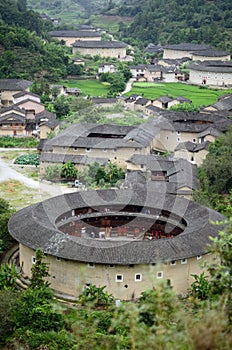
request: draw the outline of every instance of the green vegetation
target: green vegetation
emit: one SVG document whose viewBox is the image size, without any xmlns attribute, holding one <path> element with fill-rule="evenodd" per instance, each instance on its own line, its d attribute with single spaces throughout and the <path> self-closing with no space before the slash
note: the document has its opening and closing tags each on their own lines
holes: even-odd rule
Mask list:
<svg viewBox="0 0 232 350">
<path fill-rule="evenodd" d="M 114 186 L 124 178 L 124 174 L 123 170 L 114 163 L 110 162 L 105 166 L 101 166 L 96 162 L 90 165 L 85 166 L 82 170 L 77 170 L 72 162 L 68 162 L 62 165 L 50 165 L 46 167 L 46 171 L 44 177 L 48 180 L 53 181 L 72 180 L 79 179 L 85 186 L 93 188 L 104 187 L 108 188 Z"/>
<path fill-rule="evenodd" d="M 14 240 L 13 239 L 10 235 L 8 229 L 8 222 L 10 218 L 14 212 L 14 210 L 6 200 L 0 197 L 0 253 L 8 249 Z"/>
<path fill-rule="evenodd" d="M 106 350 L 114 349 L 141 350 L 153 350 L 155 343 L 161 350 L 182 350 L 217 349 L 230 350 L 232 342 L 231 324 L 232 320 L 232 299 L 231 295 L 232 271 L 232 221 L 228 220 L 217 238 L 213 238 L 209 251 L 218 258 L 208 265 L 208 276 L 204 275 L 194 276 L 195 280 L 192 285 L 186 298 L 177 297 L 168 282 L 157 284 L 155 288 L 143 292 L 138 300 L 124 303 L 123 301 L 116 307 L 114 297 L 106 291 L 104 286 L 100 287 L 90 284 L 85 286 L 76 303 L 61 304 L 55 299 L 46 279 L 49 275 L 49 265 L 44 261 L 45 257 L 41 249 L 36 250 L 35 263 L 32 268 L 30 284 L 26 290 L 15 292 L 15 285 L 17 274 L 14 266 L 5 265 L 0 267 L 0 344 L 14 349 L 21 347 L 30 350 L 39 350 L 45 348 L 57 350 L 83 350 L 87 348 L 91 350 L 101 349 Z"/>
<path fill-rule="evenodd" d="M 109 91 L 110 86 L 99 81 L 100 80 L 94 80 L 88 79 L 86 80 L 70 80 L 60 81 L 59 84 L 62 84 L 68 87 L 75 87 L 80 89 L 82 94 L 86 96 L 95 97 L 106 97 Z"/>
<path fill-rule="evenodd" d="M 113 9 L 111 9 L 115 15 L 128 16 L 135 16 L 134 20 L 130 26 L 124 25 L 120 25 L 121 35 L 127 42 L 131 43 L 132 41 L 139 42 L 145 45 L 151 42 L 155 44 L 174 44 L 184 42 L 201 43 L 203 42 L 219 49 L 225 49 L 231 51 L 232 26 L 231 17 L 232 12 L 230 0 L 218 1 L 206 1 L 196 0 L 192 1 L 186 0 L 132 0 L 128 1 L 122 1 L 120 7 L 116 2 L 112 2 Z"/>
<path fill-rule="evenodd" d="M 48 1 L 38 0 L 40 1 L 34 0 L 28 0 L 28 4 L 32 9 L 40 12 L 49 14 L 52 17 L 61 18 L 63 23 L 68 24 L 72 23 L 75 24 L 83 20 L 88 18 L 92 13 L 97 12 L 105 6 L 105 0 L 90 0 L 86 1 L 82 0 L 68 0 L 62 1 L 52 0 Z"/>
<path fill-rule="evenodd" d="M 232 93 L 232 89 L 226 90 L 220 90 L 207 88 L 201 89 L 203 88 L 197 86 L 180 83 L 166 83 L 162 84 L 158 83 L 159 84 L 153 83 L 154 84 L 148 83 L 134 83 L 132 89 L 126 96 L 130 96 L 132 94 L 138 94 L 146 98 L 153 99 L 157 98 L 161 96 L 166 96 L 175 97 L 182 96 L 190 99 L 195 107 L 206 106 L 216 102 L 218 97 L 227 93 Z"/>
<path fill-rule="evenodd" d="M 217 210 L 230 217 L 232 214 L 232 144 L 232 130 L 229 130 L 227 133 L 217 138 L 215 142 L 210 145 L 209 152 L 201 167 L 199 169 L 199 174 L 201 186 L 200 190 L 194 192 L 194 199 L 200 203 L 204 205 L 208 205 Z"/>
<path fill-rule="evenodd" d="M 61 177 L 66 179 L 67 180 L 75 180 L 77 177 L 78 172 L 74 164 L 70 161 L 62 165 L 61 170 Z"/>
<path fill-rule="evenodd" d="M 20 156 L 15 160 L 15 164 L 24 165 L 33 165 L 38 166 L 40 163 L 40 158 L 39 154 L 34 153 L 31 153 L 23 155 Z"/>
<path fill-rule="evenodd" d="M 10 267 L 9 263 L 5 263 L 7 264 L 1 264 L 0 267 L 0 290 L 10 290 L 14 291 L 16 288 L 16 281 L 18 277 L 19 279 L 19 274 L 15 265 L 13 263 Z"/>
<path fill-rule="evenodd" d="M 17 138 L 6 136 L 2 136 L 4 137 L 0 137 L 0 147 L 7 148 L 36 148 L 38 144 L 38 139 L 32 138 Z"/>
<path fill-rule="evenodd" d="M 83 291 L 80 295 L 78 299 L 78 301 L 82 306 L 86 305 L 92 307 L 105 306 L 103 307 L 108 306 L 113 304 L 114 300 L 113 296 L 104 290 L 106 288 L 105 286 L 101 287 L 97 287 L 94 285 L 90 283 L 89 285 L 85 287 Z"/>
</svg>

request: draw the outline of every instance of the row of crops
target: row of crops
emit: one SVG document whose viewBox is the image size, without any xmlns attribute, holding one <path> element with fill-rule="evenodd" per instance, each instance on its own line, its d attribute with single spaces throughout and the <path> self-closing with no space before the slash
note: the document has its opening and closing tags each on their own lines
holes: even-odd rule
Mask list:
<svg viewBox="0 0 232 350">
<path fill-rule="evenodd" d="M 40 163 L 40 155 L 35 153 L 30 153 L 28 154 L 22 155 L 18 157 L 15 161 L 15 164 L 22 165 L 31 165 L 38 166 Z"/>
</svg>

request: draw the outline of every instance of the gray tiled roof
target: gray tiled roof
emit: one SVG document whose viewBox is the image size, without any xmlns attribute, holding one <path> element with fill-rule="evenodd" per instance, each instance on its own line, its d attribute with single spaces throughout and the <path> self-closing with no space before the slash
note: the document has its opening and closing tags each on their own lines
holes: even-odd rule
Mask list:
<svg viewBox="0 0 232 350">
<path fill-rule="evenodd" d="M 39 98 L 40 98 L 40 96 L 36 94 L 26 91 L 22 91 L 22 92 L 17 93 L 12 96 L 15 98 L 17 98 L 22 97 L 26 95 L 33 96 Z"/>
<path fill-rule="evenodd" d="M 198 61 L 188 65 L 188 69 L 192 70 L 208 72 L 217 72 L 228 73 L 232 73 L 232 62 L 224 61 L 208 61 L 198 62 Z"/>
<path fill-rule="evenodd" d="M 192 189 L 199 189 L 199 184 L 198 177 L 196 165 L 191 164 L 188 160 L 151 155 L 145 155 L 135 154 L 126 162 L 131 163 L 138 165 L 146 165 L 145 172 L 150 171 L 158 171 L 167 172 L 168 179 L 169 183 L 174 183 L 176 189 L 181 187 L 186 186 Z M 175 191 L 170 193 L 176 193 Z M 172 191 L 174 190 L 172 187 Z"/>
<path fill-rule="evenodd" d="M 48 141 L 48 145 L 52 146 L 67 147 L 79 147 L 104 148 L 127 147 L 134 147 L 131 143 L 127 142 L 125 137 L 123 137 L 136 127 L 130 126 L 122 126 L 111 124 L 105 124 L 83 123 L 78 123 L 71 126 L 65 130 L 58 136 Z M 108 138 L 103 136 L 108 134 L 112 134 L 115 135 L 115 138 Z M 102 137 L 97 136 L 92 138 L 91 134 L 101 134 Z M 139 144 L 136 146 L 141 147 Z"/>
<path fill-rule="evenodd" d="M 145 105 L 151 100 L 144 98 L 139 98 L 135 101 L 135 105 Z"/>
<path fill-rule="evenodd" d="M 50 31 L 48 34 L 53 37 L 73 37 L 71 38 L 79 37 L 77 38 L 86 37 L 90 38 L 93 37 L 101 37 L 101 35 L 97 32 L 93 31 L 89 31 L 79 30 L 80 31 L 74 30 L 59 30 L 57 31 Z"/>
<path fill-rule="evenodd" d="M 77 41 L 71 45 L 74 47 L 81 48 L 119 48 L 126 48 L 128 45 L 122 42 L 116 41 Z"/>
<path fill-rule="evenodd" d="M 181 44 L 165 45 L 164 48 L 165 49 L 179 50 L 184 51 L 195 51 L 206 50 L 210 49 L 210 46 L 204 44 L 200 44 L 184 43 L 179 43 Z"/>
<path fill-rule="evenodd" d="M 10 107 L 5 107 L 0 109 L 0 114 L 4 114 L 8 112 L 12 112 L 17 114 L 18 113 L 16 112 L 20 112 L 18 114 L 21 114 L 25 115 L 25 110 L 20 108 L 14 104 L 15 105 L 8 106 Z"/>
<path fill-rule="evenodd" d="M 210 50 L 196 51 L 195 50 L 194 55 L 198 56 L 213 57 L 219 57 L 226 56 L 230 55 L 230 53 L 226 51 L 212 50 L 211 48 Z"/>
<path fill-rule="evenodd" d="M 129 264 L 148 264 L 153 262 L 182 259 L 204 254 L 207 252 L 207 246 L 210 242 L 209 236 L 216 237 L 221 227 L 212 224 L 212 222 L 224 220 L 224 217 L 211 209 L 201 206 L 193 201 L 189 201 L 183 198 L 153 191 L 148 188 L 140 189 L 136 191 L 128 189 L 114 190 L 87 191 L 65 194 L 30 206 L 19 211 L 12 216 L 9 222 L 9 232 L 17 241 L 24 245 L 33 249 L 41 248 L 47 254 L 75 261 L 109 264 L 116 264 L 120 265 Z M 115 205 L 119 205 L 123 207 L 128 204 L 155 208 L 158 210 L 165 210 L 173 213 L 184 219 L 187 225 L 183 232 L 174 238 L 149 241 L 138 240 L 126 241 L 98 240 L 71 236 L 63 233 L 57 228 L 56 221 L 59 216 L 65 213 L 70 213 L 74 209 L 89 206 L 95 207 L 101 205 L 111 207 Z"/>
<path fill-rule="evenodd" d="M 116 103 L 118 102 L 117 98 L 100 98 L 94 97 L 96 98 L 91 98 L 91 101 L 96 104 L 112 103 Z"/>
<path fill-rule="evenodd" d="M 208 150 L 211 142 L 207 141 L 200 143 L 199 144 L 188 141 L 186 142 L 180 143 L 176 146 L 175 151 L 186 149 L 188 151 L 193 152 L 197 152 L 204 149 Z"/>
<path fill-rule="evenodd" d="M 230 96 L 221 100 L 219 100 L 215 103 L 211 105 L 213 108 L 219 111 L 228 110 L 226 111 L 231 111 L 232 109 L 232 96 Z"/>
<path fill-rule="evenodd" d="M 40 161 L 45 163 L 49 162 L 50 163 L 65 163 L 70 161 L 75 164 L 80 164 L 84 165 L 91 164 L 95 162 L 99 163 L 101 165 L 105 165 L 108 163 L 108 159 L 104 158 L 88 157 L 89 156 L 80 155 L 62 154 L 50 153 L 46 153 L 42 152 L 40 157 Z"/>
<path fill-rule="evenodd" d="M 17 91 L 22 91 L 28 89 L 32 84 L 32 82 L 27 80 L 13 79 L 0 79 L 0 90 Z"/>
<path fill-rule="evenodd" d="M 14 113 L 12 113 L 2 116 L 0 116 L 0 123 L 8 124 L 12 124 L 12 123 L 14 124 L 16 122 L 21 124 L 25 124 L 26 120 L 25 117 L 19 115 Z M 12 120 L 7 120 L 10 118 Z"/>
</svg>

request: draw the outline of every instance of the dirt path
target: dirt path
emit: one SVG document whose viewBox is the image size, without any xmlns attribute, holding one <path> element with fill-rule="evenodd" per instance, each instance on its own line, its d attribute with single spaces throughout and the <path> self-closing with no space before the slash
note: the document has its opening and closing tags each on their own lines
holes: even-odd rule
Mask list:
<svg viewBox="0 0 232 350">
<path fill-rule="evenodd" d="M 30 178 L 13 169 L 13 165 L 7 163 L 1 158 L 4 154 L 4 152 L 0 152 L 0 183 L 9 183 L 12 181 L 18 181 L 22 184 L 23 188 L 20 192 L 20 195 L 22 198 L 28 196 L 29 192 L 33 193 L 33 196 L 36 202 L 47 198 L 63 194 L 63 193 L 67 193 L 76 191 L 76 188 L 70 188 L 64 185 L 58 185 L 43 181 L 37 181 Z M 25 186 L 25 191 L 24 189 Z"/>
</svg>

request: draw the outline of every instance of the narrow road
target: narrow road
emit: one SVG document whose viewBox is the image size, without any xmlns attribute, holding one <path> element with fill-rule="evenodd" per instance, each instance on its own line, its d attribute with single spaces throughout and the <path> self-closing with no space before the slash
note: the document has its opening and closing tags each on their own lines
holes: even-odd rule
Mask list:
<svg viewBox="0 0 232 350">
<path fill-rule="evenodd" d="M 128 92 L 132 89 L 133 82 L 137 81 L 136 80 L 135 78 L 131 78 L 131 80 L 130 78 L 128 82 L 127 82 L 125 90 L 120 94 L 122 95 Z"/>
<path fill-rule="evenodd" d="M 36 181 L 20 173 L 5 162 L 1 158 L 1 157 L 3 153 L 1 151 L 0 156 L 0 182 L 8 181 L 11 180 L 15 180 L 19 181 L 25 185 L 27 187 L 29 187 L 37 190 L 41 193 L 48 194 L 48 197 L 56 196 L 65 193 L 73 192 L 77 190 L 74 188 L 68 188 L 67 186 L 54 184 L 46 182 L 40 181 Z"/>
</svg>

